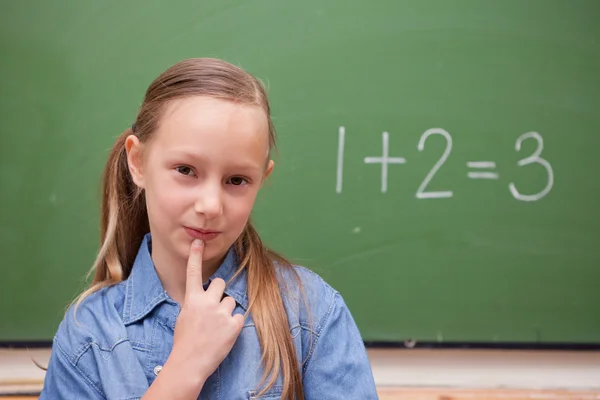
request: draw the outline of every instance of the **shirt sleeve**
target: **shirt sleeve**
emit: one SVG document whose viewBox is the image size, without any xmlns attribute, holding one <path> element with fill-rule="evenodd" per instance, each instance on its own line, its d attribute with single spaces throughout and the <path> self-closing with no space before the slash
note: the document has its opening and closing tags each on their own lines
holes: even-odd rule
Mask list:
<svg viewBox="0 0 600 400">
<path fill-rule="evenodd" d="M 77 366 L 72 364 L 58 343 L 55 338 L 49 363 L 46 373 L 43 389 L 38 400 L 85 399 L 96 400 L 105 398 L 101 391 L 97 388 L 92 383 Z"/>
<path fill-rule="evenodd" d="M 318 335 L 314 337 L 313 348 L 305 365 L 303 384 L 306 400 L 315 400 L 360 399 L 364 400 L 379 399 L 370 364 L 363 341 L 357 326 L 349 310 L 340 294 L 335 292 L 331 306 L 322 328 Z"/>
</svg>

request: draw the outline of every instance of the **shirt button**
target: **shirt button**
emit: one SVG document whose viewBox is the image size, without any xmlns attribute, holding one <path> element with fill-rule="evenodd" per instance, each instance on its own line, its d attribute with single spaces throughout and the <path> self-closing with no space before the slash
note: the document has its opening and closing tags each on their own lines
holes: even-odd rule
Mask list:
<svg viewBox="0 0 600 400">
<path fill-rule="evenodd" d="M 159 365 L 158 365 L 156 366 L 155 366 L 153 371 L 156 376 L 158 375 L 161 370 L 162 370 L 163 366 Z"/>
</svg>

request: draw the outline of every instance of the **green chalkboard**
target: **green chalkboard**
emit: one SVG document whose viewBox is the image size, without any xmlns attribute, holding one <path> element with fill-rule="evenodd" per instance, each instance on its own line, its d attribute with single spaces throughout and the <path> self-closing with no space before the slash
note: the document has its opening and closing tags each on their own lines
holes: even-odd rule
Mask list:
<svg viewBox="0 0 600 400">
<path fill-rule="evenodd" d="M 98 246 L 99 176 L 113 140 L 132 122 L 147 85 L 165 68 L 186 57 L 217 56 L 246 68 L 267 83 L 280 140 L 276 171 L 257 203 L 253 218 L 268 245 L 317 272 L 344 295 L 366 341 L 391 341 L 539 343 L 600 343 L 600 1 L 549 0 L 305 1 L 132 1 L 0 1 L 0 332 L 3 342 L 50 340 L 68 304 L 83 287 Z"/>
</svg>

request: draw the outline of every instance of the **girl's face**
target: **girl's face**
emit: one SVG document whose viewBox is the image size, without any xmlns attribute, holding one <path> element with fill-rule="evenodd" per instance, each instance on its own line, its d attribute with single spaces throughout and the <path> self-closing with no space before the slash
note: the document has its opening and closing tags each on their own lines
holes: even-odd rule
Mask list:
<svg viewBox="0 0 600 400">
<path fill-rule="evenodd" d="M 260 107 L 202 96 L 173 100 L 165 109 L 158 129 L 147 143 L 142 144 L 132 135 L 127 142 L 131 172 L 135 183 L 144 189 L 153 244 L 171 257 L 187 259 L 191 242 L 197 237 L 205 241 L 204 260 L 214 265 L 218 263 L 241 233 L 246 225 L 258 191 L 264 180 L 272 171 L 273 161 L 268 159 L 269 147 L 269 129 L 266 115 Z"/>
</svg>

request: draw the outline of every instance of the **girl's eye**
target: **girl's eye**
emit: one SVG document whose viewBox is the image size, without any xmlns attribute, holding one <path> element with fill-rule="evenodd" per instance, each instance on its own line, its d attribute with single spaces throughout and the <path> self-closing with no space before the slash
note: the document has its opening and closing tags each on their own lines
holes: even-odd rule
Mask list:
<svg viewBox="0 0 600 400">
<path fill-rule="evenodd" d="M 194 174 L 191 168 L 186 166 L 179 166 L 174 169 L 176 170 L 181 174 L 185 175 L 190 176 Z"/>
<path fill-rule="evenodd" d="M 248 183 L 248 182 L 245 178 L 239 177 L 233 177 L 228 179 L 227 183 L 236 186 L 240 186 Z"/>
</svg>

